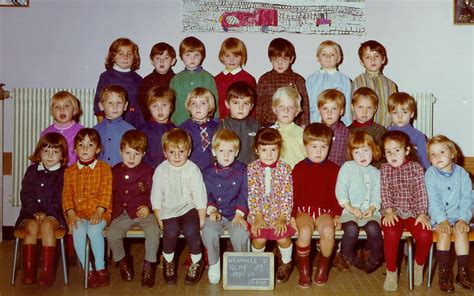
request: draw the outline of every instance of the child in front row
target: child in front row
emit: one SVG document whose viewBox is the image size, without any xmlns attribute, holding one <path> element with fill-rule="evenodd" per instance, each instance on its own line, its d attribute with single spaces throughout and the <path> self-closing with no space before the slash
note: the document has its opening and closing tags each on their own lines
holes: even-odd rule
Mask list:
<svg viewBox="0 0 474 296">
<path fill-rule="evenodd" d="M 317 106 L 317 100 L 321 92 L 327 89 L 336 89 L 342 92 L 347 99 L 351 97 L 351 85 L 350 78 L 345 74 L 337 70 L 342 60 L 342 50 L 339 44 L 331 40 L 326 40 L 319 45 L 316 52 L 316 57 L 321 67 L 314 73 L 310 75 L 306 81 L 306 86 L 309 97 L 310 115 L 310 122 L 321 122 L 321 118 Z M 352 118 L 349 104 L 346 104 L 343 119 L 346 126 L 352 124 Z"/>
<path fill-rule="evenodd" d="M 140 82 L 139 89 L 138 100 L 145 122 L 149 120 L 151 115 L 148 109 L 147 102 L 148 93 L 150 89 L 156 87 L 169 88 L 171 80 L 175 75 L 174 71 L 172 69 L 176 62 L 176 53 L 173 47 L 167 43 L 163 42 L 160 42 L 153 45 L 149 55 L 151 64 L 154 68 L 152 72 L 143 78 L 144 79 Z"/>
<path fill-rule="evenodd" d="M 130 130 L 125 133 L 122 138 L 120 144 L 120 153 L 123 161 L 112 168 L 113 180 L 113 198 L 112 221 L 106 236 L 113 255 L 113 261 L 118 263 L 122 280 L 127 281 L 131 281 L 134 276 L 133 266 L 130 259 L 125 253 L 123 243 L 123 239 L 126 235 L 127 230 L 134 226 L 138 226 L 144 231 L 145 239 L 145 256 L 143 264 L 141 282 L 142 287 L 149 288 L 153 287 L 155 282 L 155 267 L 159 242 L 160 231 L 154 214 L 150 215 L 151 209 L 150 194 L 152 185 L 153 169 L 142 160 L 146 151 L 147 143 L 147 139 L 144 133 L 137 130 Z"/>
<path fill-rule="evenodd" d="M 179 235 L 183 234 L 188 244 L 192 262 L 187 272 L 185 284 L 198 284 L 204 269 L 204 259 L 202 255 L 200 231 L 205 221 L 207 200 L 206 189 L 201 172 L 197 165 L 188 159 L 191 152 L 192 142 L 191 137 L 182 129 L 174 128 L 163 135 L 162 145 L 167 161 L 162 162 L 157 168 L 153 176 L 153 184 L 151 194 L 151 203 L 160 227 L 163 231 L 163 255 L 164 259 L 163 274 L 165 282 L 169 284 L 175 284 L 177 280 L 176 262 L 175 253 Z"/>
<path fill-rule="evenodd" d="M 431 166 L 427 156 L 426 145 L 427 140 L 425 135 L 419 130 L 412 126 L 412 121 L 416 112 L 416 102 L 414 98 L 407 93 L 403 92 L 395 92 L 388 99 L 388 110 L 390 113 L 392 124 L 386 128 L 388 131 L 395 130 L 401 131 L 408 135 L 412 144 L 416 150 L 416 153 L 418 158 L 425 170 L 426 170 Z"/>
<path fill-rule="evenodd" d="M 432 166 L 426 171 L 425 176 L 429 202 L 429 211 L 431 218 L 432 227 L 437 234 L 438 240 L 436 245 L 437 259 L 439 266 L 439 286 L 442 291 L 454 294 L 453 276 L 449 258 L 450 256 L 451 235 L 454 235 L 454 243 L 457 260 L 458 270 L 456 278 L 456 282 L 466 289 L 474 290 L 474 282 L 469 275 L 469 237 L 470 228 L 469 223 L 472 217 L 472 184 L 469 175 L 464 168 L 456 164 L 457 152 L 455 145 L 450 139 L 442 135 L 438 135 L 428 140 L 428 153 Z"/>
<path fill-rule="evenodd" d="M 293 203 L 293 183 L 290 166 L 281 160 L 279 158 L 282 145 L 282 140 L 281 136 L 277 130 L 272 128 L 262 128 L 257 133 L 254 147 L 258 156 L 257 160 L 248 165 L 247 171 L 248 179 L 248 202 L 249 212 L 247 220 L 249 224 L 250 235 L 252 242 L 252 252 L 264 252 L 267 240 L 276 240 L 281 255 L 278 263 L 276 279 L 278 283 L 285 283 L 289 278 L 293 269 L 292 260 L 292 245 L 291 236 L 295 234 L 296 230 L 290 224 L 291 214 Z"/>
<path fill-rule="evenodd" d="M 317 104 L 321 118 L 321 122 L 333 130 L 333 137 L 330 148 L 328 159 L 340 167 L 346 160 L 347 153 L 346 149 L 349 132 L 348 128 L 340 121 L 340 119 L 344 112 L 345 100 L 343 93 L 335 89 L 329 89 L 324 91 L 319 95 Z"/>
<path fill-rule="evenodd" d="M 56 132 L 65 137 L 68 145 L 68 160 L 67 167 L 73 164 L 77 161 L 77 157 L 74 151 L 74 138 L 79 130 L 80 130 L 84 127 L 79 123 L 79 118 L 82 113 L 79 100 L 72 94 L 66 91 L 59 91 L 51 98 L 49 106 L 50 115 L 53 117 L 53 123 L 41 132 L 41 137 L 50 132 Z"/>
<path fill-rule="evenodd" d="M 198 38 L 191 36 L 183 39 L 179 46 L 179 55 L 185 65 L 185 69 L 174 76 L 170 82 L 170 86 L 176 93 L 176 109 L 172 116 L 172 121 L 178 125 L 180 124 L 189 118 L 189 112 L 187 111 L 185 102 L 189 93 L 196 87 L 202 87 L 208 89 L 217 100 L 218 96 L 214 78 L 210 73 L 203 69 L 202 64 L 206 56 L 206 50 L 204 44 Z M 217 119 L 219 116 L 218 112 L 215 115 Z"/>
<path fill-rule="evenodd" d="M 103 89 L 109 85 L 118 85 L 124 88 L 127 93 L 128 109 L 124 116 L 124 120 L 136 128 L 143 124 L 144 120 L 138 101 L 138 90 L 142 77 L 136 72 L 140 67 L 140 58 L 138 46 L 131 40 L 127 38 L 118 38 L 110 45 L 105 64 L 106 71 L 101 74 L 97 85 L 94 103 L 94 112 L 99 123 L 104 119 L 104 114 L 100 109 L 99 105 L 100 99 L 100 95 Z"/>
<path fill-rule="evenodd" d="M 227 96 L 225 100 L 225 106 L 230 112 L 230 116 L 221 120 L 219 125 L 219 129 L 226 128 L 235 132 L 240 140 L 240 149 L 237 158 L 239 161 L 247 165 L 248 164 L 256 159 L 255 151 L 253 148 L 256 134 L 261 126 L 250 114 L 255 102 L 256 96 L 254 88 L 244 81 L 238 81 L 229 86 Z"/>
<path fill-rule="evenodd" d="M 176 127 L 174 123 L 169 120 L 175 107 L 176 98 L 176 94 L 172 89 L 159 87 L 152 87 L 147 94 L 146 103 L 150 117 L 145 124 L 138 128 L 146 135 L 148 142 L 146 153 L 144 155 L 144 161 L 154 169 L 166 159 L 162 147 L 162 142 L 161 144 L 162 137 L 166 132 Z"/>
<path fill-rule="evenodd" d="M 188 94 L 185 104 L 186 108 L 192 117 L 183 122 L 179 127 L 190 135 L 192 140 L 192 149 L 190 158 L 202 171 L 208 166 L 212 164 L 211 140 L 218 126 L 218 123 L 212 119 L 214 113 L 216 109 L 216 105 L 214 95 L 208 89 L 201 87 L 197 87 Z"/>
<path fill-rule="evenodd" d="M 52 132 L 46 134 L 39 139 L 34 152 L 29 158 L 33 164 L 29 166 L 23 179 L 20 195 L 21 199 L 21 208 L 19 216 L 14 227 L 24 229 L 26 233 L 22 246 L 22 253 L 23 271 L 22 284 L 28 285 L 36 283 L 37 249 L 37 243 L 38 235 L 41 235 L 42 245 L 42 262 L 41 273 L 38 282 L 40 287 L 50 286 L 54 283 L 55 277 L 56 239 L 54 234 L 56 229 L 65 228 L 66 224 L 61 208 L 61 199 L 64 177 L 64 171 L 68 161 L 68 152 L 66 139 L 58 133 Z"/>
<path fill-rule="evenodd" d="M 102 90 L 100 97 L 99 108 L 104 114 L 104 120 L 93 127 L 100 135 L 102 142 L 103 149 L 99 155 L 98 159 L 105 161 L 112 167 L 121 161 L 120 152 L 120 142 L 124 133 L 129 130 L 135 129 L 132 125 L 125 121 L 122 116 L 128 105 L 127 98 L 127 91 L 120 86 L 116 85 L 109 85 Z"/>
<path fill-rule="evenodd" d="M 312 123 L 304 129 L 303 138 L 307 158 L 299 162 L 293 170 L 294 201 L 292 215 L 295 219 L 296 226 L 298 230 L 298 238 L 296 242 L 296 254 L 299 267 L 299 278 L 298 283 L 300 287 L 307 288 L 311 286 L 311 266 L 309 258 L 313 231 L 317 229 L 320 235 L 320 252 L 314 282 L 318 285 L 323 285 L 328 281 L 329 262 L 334 246 L 334 238 L 335 230 L 340 228 L 339 217 L 342 210 L 336 199 L 335 193 L 336 183 L 339 167 L 327 159 L 333 135 L 331 128 L 319 123 Z"/>
<path fill-rule="evenodd" d="M 416 287 L 423 283 L 423 267 L 432 243 L 431 225 L 428 216 L 428 201 L 423 168 L 417 160 L 416 154 L 408 136 L 400 131 L 388 131 L 383 137 L 384 154 L 387 162 L 382 164 L 380 169 L 381 183 L 381 197 L 382 227 L 384 238 L 384 253 L 387 271 L 386 277 L 383 287 L 385 291 L 396 291 L 398 287 L 397 260 L 399 242 L 404 229 L 411 233 L 416 243 L 414 270 L 414 283 Z"/>
<path fill-rule="evenodd" d="M 388 60 L 386 50 L 384 46 L 375 40 L 368 40 L 360 45 L 358 52 L 360 63 L 365 69 L 365 72 L 356 77 L 353 81 L 351 87 L 353 93 L 361 87 L 368 87 L 374 91 L 375 91 L 379 100 L 378 111 L 375 116 L 375 121 L 383 126 L 387 127 L 391 121 L 387 107 L 388 97 L 397 91 L 397 85 L 391 80 L 385 76 L 384 76 L 382 72 Z"/>
<path fill-rule="evenodd" d="M 89 128 L 84 128 L 78 132 L 74 140 L 76 153 L 78 158 L 77 162 L 66 169 L 64 176 L 64 184 L 62 205 L 69 229 L 73 237 L 75 250 L 83 267 L 90 262 L 85 262 L 85 253 L 86 237 L 88 236 L 91 242 L 91 246 L 95 261 L 95 266 L 96 270 L 91 270 L 88 275 L 88 283 L 91 288 L 107 286 L 109 284 L 110 276 L 105 266 L 104 253 L 104 243 L 103 230 L 111 218 L 112 196 L 112 173 L 111 169 L 107 163 L 96 158 L 102 148 L 100 137 L 96 130 Z"/>
<path fill-rule="evenodd" d="M 275 123 L 276 117 L 272 109 L 272 99 L 273 95 L 278 88 L 284 86 L 293 86 L 300 92 L 302 99 L 301 105 L 302 111 L 294 122 L 303 127 L 309 124 L 309 101 L 304 78 L 300 75 L 292 71 L 291 67 L 296 58 L 295 48 L 291 42 L 282 38 L 275 38 L 270 43 L 268 49 L 268 57 L 272 65 L 272 70 L 263 74 L 258 81 L 257 86 L 256 117 L 257 121 L 263 126 L 267 126 Z"/>
<path fill-rule="evenodd" d="M 289 164 L 292 168 L 300 161 L 305 158 L 305 154 L 303 142 L 303 128 L 294 123 L 294 120 L 301 111 L 301 97 L 298 91 L 294 87 L 288 86 L 278 88 L 272 98 L 272 108 L 277 118 L 276 122 L 272 127 L 278 130 L 283 139 L 283 143 L 280 155 L 280 159 Z"/>
<path fill-rule="evenodd" d="M 375 160 L 380 159 L 380 149 L 370 134 L 362 131 L 357 131 L 350 134 L 347 149 L 349 161 L 344 163 L 339 172 L 336 187 L 336 196 L 339 203 L 344 209 L 340 219 L 344 233 L 341 242 L 341 250 L 345 260 L 357 268 L 363 270 L 368 273 L 375 271 L 382 262 L 382 237 L 380 225 L 380 216 L 379 212 L 381 203 L 380 192 L 380 174 L 378 169 L 370 164 Z M 365 260 L 356 255 L 355 248 L 359 233 L 359 228 L 363 228 L 367 234 L 367 239 L 365 245 L 365 249 L 371 252 L 369 257 Z"/>
<path fill-rule="evenodd" d="M 207 218 L 203 228 L 202 235 L 203 244 L 207 248 L 209 265 L 208 276 L 210 283 L 215 284 L 219 282 L 221 276 L 220 265 L 220 251 L 219 236 L 226 229 L 230 235 L 230 239 L 234 251 L 239 252 L 247 252 L 248 238 L 247 225 L 245 218 L 248 212 L 247 199 L 248 195 L 247 176 L 247 172 L 246 165 L 235 159 L 239 151 L 239 139 L 235 133 L 228 129 L 222 129 L 215 133 L 212 140 L 212 152 L 216 160 L 213 165 L 206 168 L 203 173 L 204 181 L 206 185 L 208 198 L 207 209 Z"/>
<path fill-rule="evenodd" d="M 217 101 L 219 102 L 218 109 L 220 119 L 224 119 L 231 114 L 225 104 L 227 98 L 230 85 L 236 82 L 241 81 L 248 83 L 254 90 L 256 87 L 256 81 L 254 77 L 242 68 L 247 63 L 247 50 L 244 42 L 239 39 L 234 37 L 231 37 L 224 40 L 219 51 L 219 60 L 224 66 L 224 70 L 214 77 L 218 93 Z"/>
</svg>

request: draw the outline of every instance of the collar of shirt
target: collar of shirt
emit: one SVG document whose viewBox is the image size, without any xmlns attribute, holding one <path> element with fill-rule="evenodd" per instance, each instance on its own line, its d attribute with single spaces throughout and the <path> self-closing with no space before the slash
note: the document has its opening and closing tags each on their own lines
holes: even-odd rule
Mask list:
<svg viewBox="0 0 474 296">
<path fill-rule="evenodd" d="M 123 73 L 130 72 L 131 70 L 130 68 L 124 69 L 121 68 L 115 64 L 113 65 L 113 69 L 119 72 L 125 72 Z"/>
<path fill-rule="evenodd" d="M 304 161 L 308 164 L 314 166 L 322 166 L 326 164 L 327 162 L 327 158 L 322 161 L 323 162 L 317 163 L 312 161 L 308 158 L 305 158 Z"/>
<path fill-rule="evenodd" d="M 259 159 L 259 163 L 262 168 L 267 168 L 267 167 L 271 168 L 275 168 L 277 166 L 278 160 L 272 164 L 270 165 L 265 164 L 261 161 Z"/>
<path fill-rule="evenodd" d="M 203 67 L 201 66 L 199 66 L 194 69 L 190 70 L 186 68 L 185 67 L 185 71 L 194 72 L 198 73 L 199 72 L 203 71 Z"/>
<path fill-rule="evenodd" d="M 373 123 L 374 122 L 373 119 L 370 120 L 364 123 L 361 123 L 356 120 L 353 121 L 352 126 L 355 127 L 364 127 L 371 126 Z"/>
<path fill-rule="evenodd" d="M 219 173 L 231 170 L 235 162 L 235 161 L 228 166 L 224 167 L 222 167 L 217 161 L 215 162 L 214 163 L 214 169 L 216 173 Z"/>
<path fill-rule="evenodd" d="M 375 78 L 380 76 L 382 74 L 378 71 L 376 72 L 366 71 L 366 74 L 371 78 Z"/>
<path fill-rule="evenodd" d="M 281 131 L 285 131 L 291 128 L 295 125 L 297 125 L 293 122 L 292 122 L 286 126 L 285 127 L 281 127 L 279 123 L 280 122 L 276 122 L 275 124 L 270 127 Z"/>
<path fill-rule="evenodd" d="M 113 119 L 107 119 L 106 117 L 106 121 L 110 124 L 113 124 L 119 122 L 119 121 L 123 121 L 123 119 L 121 115 L 120 117 Z"/>
<path fill-rule="evenodd" d="M 93 162 L 87 165 L 89 167 L 92 169 L 94 169 L 97 163 L 97 159 L 96 158 Z M 82 164 L 78 161 L 77 162 L 77 166 L 79 169 L 80 170 L 86 166 Z"/>
<path fill-rule="evenodd" d="M 62 130 L 66 130 L 73 126 L 75 123 L 75 121 L 73 121 L 69 124 L 65 125 L 55 123 L 53 124 L 56 129 L 62 131 Z"/>
<path fill-rule="evenodd" d="M 454 165 L 453 164 L 453 168 L 451 172 L 447 172 L 440 170 L 439 169 L 435 167 L 436 171 L 441 175 L 446 177 L 450 177 L 454 174 L 456 166 Z"/>
<path fill-rule="evenodd" d="M 49 171 L 55 171 L 59 169 L 60 169 L 61 165 L 61 163 L 57 163 L 57 164 L 49 168 L 43 167 L 45 166 L 41 163 L 39 163 L 38 166 L 37 170 L 40 171 L 46 170 Z"/>
<path fill-rule="evenodd" d="M 320 73 L 324 74 L 325 73 L 329 74 L 330 75 L 331 75 L 337 72 L 337 69 L 336 68 L 330 69 L 328 69 L 320 68 Z"/>
<path fill-rule="evenodd" d="M 238 67 L 230 71 L 226 69 L 225 68 L 222 72 L 224 73 L 224 75 L 230 74 L 229 73 L 233 75 L 235 75 L 241 71 L 243 69 L 240 67 Z"/>
</svg>

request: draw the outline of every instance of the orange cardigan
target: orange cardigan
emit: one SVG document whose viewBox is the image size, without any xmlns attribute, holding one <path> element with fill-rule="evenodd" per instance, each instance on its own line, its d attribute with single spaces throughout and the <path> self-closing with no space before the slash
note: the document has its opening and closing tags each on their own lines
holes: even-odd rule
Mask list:
<svg viewBox="0 0 474 296">
<path fill-rule="evenodd" d="M 93 169 L 87 165 L 79 169 L 77 162 L 66 169 L 64 175 L 64 184 L 62 200 L 63 211 L 64 211 L 66 218 L 68 209 L 74 209 L 78 218 L 89 219 L 94 213 L 99 206 L 105 209 L 102 219 L 110 223 L 112 204 L 112 173 L 111 169 L 107 163 L 98 159 Z"/>
</svg>

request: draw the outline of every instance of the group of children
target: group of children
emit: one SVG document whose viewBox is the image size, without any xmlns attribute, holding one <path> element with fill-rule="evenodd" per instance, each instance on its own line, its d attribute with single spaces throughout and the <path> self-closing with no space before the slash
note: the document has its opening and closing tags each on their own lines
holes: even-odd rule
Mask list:
<svg viewBox="0 0 474 296">
<path fill-rule="evenodd" d="M 51 114 L 55 122 L 42 133 L 22 184 L 22 209 L 16 225 L 28 230 L 23 247 L 24 265 L 23 284 L 36 283 L 36 236 L 41 232 L 43 247 L 43 265 L 38 284 L 47 287 L 54 282 L 54 230 L 67 225 L 73 237 L 75 249 L 83 267 L 86 235 L 90 238 L 95 264 L 89 275 L 89 287 L 107 286 L 111 280 L 105 265 L 103 229 L 108 225 L 107 239 L 123 280 L 132 281 L 134 274 L 130 256 L 125 253 L 122 240 L 127 230 L 136 225 L 144 230 L 146 251 L 141 280 L 142 287 L 154 287 L 160 232 L 163 232 L 163 277 L 167 284 L 177 283 L 176 247 L 179 235 L 183 234 L 189 246 L 190 261 L 185 280 L 186 284 L 196 284 L 206 268 L 202 243 L 207 251 L 209 281 L 215 285 L 221 279 L 219 235 L 226 229 L 234 251 L 245 251 L 250 238 L 253 252 L 264 252 L 267 240 L 275 240 L 279 250 L 276 278 L 279 283 L 287 281 L 293 269 L 293 236 L 297 235 L 295 245 L 300 287 L 310 287 L 312 283 L 310 253 L 313 230 L 317 230 L 321 236 L 314 281 L 318 286 L 327 283 L 331 257 L 336 247 L 336 267 L 347 268 L 347 263 L 368 273 L 377 269 L 385 258 L 387 274 L 383 287 L 390 292 L 398 288 L 397 265 L 398 244 L 404 228 L 411 232 L 416 242 L 414 283 L 421 286 L 423 278 L 423 267 L 432 242 L 432 228 L 438 235 L 437 252 L 440 270 L 440 288 L 447 292 L 454 292 L 452 272 L 449 263 L 450 234 L 455 233 L 458 268 L 457 281 L 465 288 L 474 289 L 468 273 L 469 223 L 471 216 L 471 182 L 465 170 L 456 164 L 456 150 L 452 141 L 441 135 L 428 140 L 410 124 L 416 111 L 416 102 L 409 94 L 396 91 L 396 85 L 381 73 L 387 58 L 383 45 L 371 40 L 363 43 L 359 51 L 360 60 L 366 71 L 353 81 L 337 70 L 342 54 L 340 46 L 332 41 L 323 41 L 315 53 L 322 68 L 306 79 L 290 70 L 296 56 L 293 45 L 287 40 L 278 37 L 269 44 L 268 54 L 273 68 L 257 81 L 242 68 L 247 58 L 244 42 L 236 38 L 228 38 L 223 43 L 218 57 L 226 69 L 214 77 L 201 67 L 206 54 L 204 44 L 195 37 L 187 37 L 180 44 L 179 55 L 187 68 L 175 75 L 172 68 L 176 61 L 175 50 L 164 42 L 153 46 L 149 57 L 155 70 L 142 80 L 136 72 L 140 64 L 137 45 L 127 38 L 119 38 L 111 44 L 106 61 L 106 70 L 99 79 L 94 110 L 99 122 L 94 128 L 83 128 L 78 122 L 81 112 L 77 98 L 67 92 L 58 92 L 51 100 Z M 368 238 L 363 252 L 355 252 L 360 227 L 366 231 Z M 345 231 L 339 245 L 335 242 L 334 233 L 341 228 Z"/>
</svg>

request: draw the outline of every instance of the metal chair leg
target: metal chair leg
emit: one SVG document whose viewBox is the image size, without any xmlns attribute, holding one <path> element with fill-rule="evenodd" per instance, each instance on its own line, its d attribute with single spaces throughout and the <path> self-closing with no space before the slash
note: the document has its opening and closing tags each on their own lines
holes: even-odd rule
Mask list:
<svg viewBox="0 0 474 296">
<path fill-rule="evenodd" d="M 432 268 L 433 259 L 434 247 L 434 243 L 433 243 L 430 249 L 429 255 L 428 266 L 428 272 L 427 287 L 430 288 L 431 286 Z"/>
<path fill-rule="evenodd" d="M 61 238 L 60 241 L 61 248 L 62 264 L 63 270 L 64 284 L 68 284 L 68 276 L 66 262 L 65 249 L 64 242 L 64 238 Z"/>
<path fill-rule="evenodd" d="M 89 240 L 86 236 L 85 256 L 84 263 L 84 288 L 87 289 L 88 287 L 88 282 L 89 264 Z"/>
<path fill-rule="evenodd" d="M 413 290 L 413 249 L 413 243 L 411 238 L 409 238 L 407 239 L 408 249 L 408 266 L 409 286 L 409 290 Z"/>
<path fill-rule="evenodd" d="M 19 238 L 16 238 L 15 243 L 14 255 L 13 259 L 12 270 L 11 281 L 11 285 L 14 285 L 15 283 L 16 273 L 17 259 L 19 243 Z"/>
</svg>

